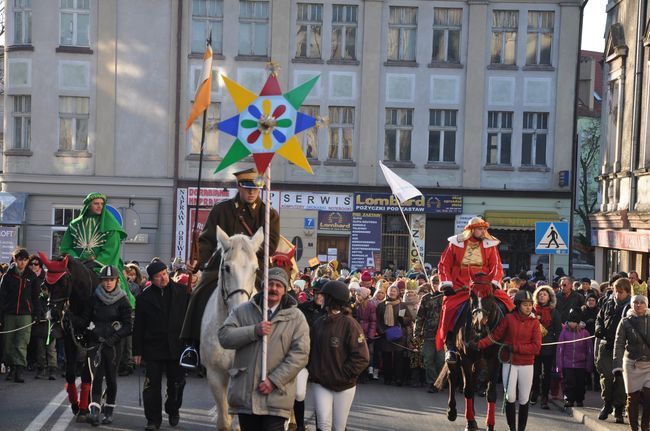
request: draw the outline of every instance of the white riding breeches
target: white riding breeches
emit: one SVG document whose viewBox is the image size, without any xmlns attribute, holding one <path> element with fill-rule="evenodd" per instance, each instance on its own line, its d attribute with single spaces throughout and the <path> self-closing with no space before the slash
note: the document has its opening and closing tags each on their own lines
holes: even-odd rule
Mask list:
<svg viewBox="0 0 650 431">
<path fill-rule="evenodd" d="M 313 384 L 317 421 L 319 430 L 324 431 L 345 431 L 347 420 L 356 390 L 356 386 L 346 390 L 338 392 L 327 389 L 318 384 Z"/>
<path fill-rule="evenodd" d="M 308 378 L 309 374 L 307 369 L 303 368 L 298 374 L 296 378 L 296 389 L 295 400 L 301 402 L 305 400 L 307 388 Z"/>
<path fill-rule="evenodd" d="M 517 365 L 503 364 L 502 372 L 503 384 L 506 389 L 506 398 L 507 402 L 514 403 L 517 399 L 519 403 L 521 405 L 528 403 L 533 380 L 534 370 L 534 365 Z"/>
</svg>

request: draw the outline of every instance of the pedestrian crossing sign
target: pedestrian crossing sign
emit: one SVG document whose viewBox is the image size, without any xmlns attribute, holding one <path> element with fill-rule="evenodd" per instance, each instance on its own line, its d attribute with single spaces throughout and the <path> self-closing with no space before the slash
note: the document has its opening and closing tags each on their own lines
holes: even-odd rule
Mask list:
<svg viewBox="0 0 650 431">
<path fill-rule="evenodd" d="M 535 251 L 536 254 L 568 254 L 568 241 L 569 235 L 568 222 L 563 222 L 557 221 L 555 222 L 536 222 L 535 237 L 536 250 Z"/>
</svg>

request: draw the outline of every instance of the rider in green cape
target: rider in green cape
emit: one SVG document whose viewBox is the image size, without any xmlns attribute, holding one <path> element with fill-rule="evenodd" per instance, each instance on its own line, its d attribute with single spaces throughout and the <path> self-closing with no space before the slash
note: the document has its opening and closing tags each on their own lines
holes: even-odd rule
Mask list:
<svg viewBox="0 0 650 431">
<path fill-rule="evenodd" d="M 93 261 L 97 264 L 93 269 L 99 274 L 102 267 L 109 265 L 117 267 L 119 271 L 119 283 L 122 290 L 124 290 L 132 307 L 135 307 L 135 299 L 131 293 L 124 275 L 124 264 L 121 258 L 121 243 L 128 236 L 113 214 L 104 208 L 108 198 L 100 193 L 94 192 L 87 195 L 83 202 L 84 206 L 79 216 L 71 221 L 64 235 L 60 245 L 60 253 L 70 255 L 84 262 Z"/>
</svg>

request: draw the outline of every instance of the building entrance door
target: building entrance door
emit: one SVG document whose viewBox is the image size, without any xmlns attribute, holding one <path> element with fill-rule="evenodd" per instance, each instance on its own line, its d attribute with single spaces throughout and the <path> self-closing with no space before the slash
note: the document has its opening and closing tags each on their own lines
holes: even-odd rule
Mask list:
<svg viewBox="0 0 650 431">
<path fill-rule="evenodd" d="M 349 260 L 349 236 L 339 236 L 319 235 L 317 241 L 317 252 L 319 256 L 330 255 L 329 251 L 336 248 L 336 259 L 339 263 L 339 268 L 343 265 L 348 266 Z"/>
</svg>

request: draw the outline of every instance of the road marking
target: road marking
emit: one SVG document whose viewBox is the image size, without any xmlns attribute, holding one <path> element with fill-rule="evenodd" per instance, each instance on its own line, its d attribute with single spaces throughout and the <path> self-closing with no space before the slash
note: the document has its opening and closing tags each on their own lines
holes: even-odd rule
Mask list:
<svg viewBox="0 0 650 431">
<path fill-rule="evenodd" d="M 46 424 L 49 419 L 60 406 L 67 397 L 67 391 L 64 389 L 55 396 L 48 404 L 25 429 L 25 431 L 39 431 Z M 81 381 L 78 378 L 76 384 Z"/>
<path fill-rule="evenodd" d="M 69 427 L 70 423 L 75 416 L 73 415 L 72 411 L 68 406 L 64 411 L 59 417 L 57 421 L 52 428 L 51 431 L 65 431 Z"/>
</svg>

